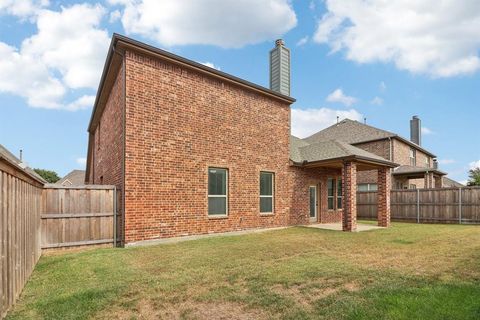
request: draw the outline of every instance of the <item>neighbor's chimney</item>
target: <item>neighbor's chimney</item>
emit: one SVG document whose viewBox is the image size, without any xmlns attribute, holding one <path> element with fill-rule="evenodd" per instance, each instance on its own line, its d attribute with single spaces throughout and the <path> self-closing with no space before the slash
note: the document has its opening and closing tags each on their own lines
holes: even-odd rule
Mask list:
<svg viewBox="0 0 480 320">
<path fill-rule="evenodd" d="M 418 145 L 421 145 L 421 120 L 415 114 L 410 121 L 410 140 Z"/>
<path fill-rule="evenodd" d="M 275 48 L 270 51 L 270 89 L 285 95 L 290 96 L 290 50 L 285 47 L 285 43 L 282 39 L 278 39 L 275 43 Z"/>
</svg>

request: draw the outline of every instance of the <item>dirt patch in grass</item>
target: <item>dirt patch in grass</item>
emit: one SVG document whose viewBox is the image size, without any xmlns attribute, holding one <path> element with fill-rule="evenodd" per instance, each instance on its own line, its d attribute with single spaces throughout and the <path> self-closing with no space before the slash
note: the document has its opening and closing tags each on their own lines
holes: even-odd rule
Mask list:
<svg viewBox="0 0 480 320">
<path fill-rule="evenodd" d="M 201 302 L 190 301 L 178 303 L 158 304 L 147 299 L 141 299 L 134 308 L 128 309 L 117 307 L 105 314 L 99 315 L 96 318 L 107 319 L 132 320 L 132 319 L 145 320 L 167 319 L 171 320 L 190 319 L 233 320 L 272 319 L 265 311 L 258 309 L 245 308 L 241 304 L 230 302 L 205 303 Z"/>
<path fill-rule="evenodd" d="M 285 286 L 280 284 L 275 285 L 270 289 L 277 294 L 292 299 L 297 304 L 309 309 L 313 307 L 315 302 L 319 300 L 325 299 L 342 292 L 355 292 L 361 289 L 361 286 L 355 282 L 342 283 L 331 279 L 322 279 L 303 284 L 289 286 Z"/>
</svg>

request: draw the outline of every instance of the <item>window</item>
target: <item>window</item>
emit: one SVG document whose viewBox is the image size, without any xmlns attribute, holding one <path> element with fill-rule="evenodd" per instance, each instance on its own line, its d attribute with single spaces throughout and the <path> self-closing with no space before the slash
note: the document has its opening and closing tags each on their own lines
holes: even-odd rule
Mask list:
<svg viewBox="0 0 480 320">
<path fill-rule="evenodd" d="M 414 184 L 410 184 L 409 187 L 411 189 L 416 189 L 416 185 Z"/>
<path fill-rule="evenodd" d="M 260 213 L 273 213 L 274 207 L 274 174 L 269 172 L 260 172 Z"/>
<path fill-rule="evenodd" d="M 412 166 L 416 166 L 416 150 L 412 148 L 410 150 L 410 165 Z"/>
<path fill-rule="evenodd" d="M 227 215 L 228 209 L 228 169 L 212 168 L 208 168 L 208 214 L 213 216 L 216 215 Z"/>
<path fill-rule="evenodd" d="M 342 209 L 342 199 L 343 201 L 342 192 L 342 183 L 341 179 L 338 179 L 337 182 L 337 209 Z"/>
<path fill-rule="evenodd" d="M 357 187 L 357 191 L 364 191 L 362 192 L 371 191 L 377 191 L 378 189 L 378 185 L 375 183 L 364 183 L 362 184 L 358 184 Z"/>
<path fill-rule="evenodd" d="M 335 180 L 331 178 L 328 178 L 327 183 L 327 201 L 328 209 L 330 210 L 334 210 L 334 194 L 335 190 L 334 188 L 335 184 Z"/>
<path fill-rule="evenodd" d="M 426 157 L 425 160 L 425 165 L 427 168 L 430 167 L 430 162 L 428 157 Z"/>
</svg>

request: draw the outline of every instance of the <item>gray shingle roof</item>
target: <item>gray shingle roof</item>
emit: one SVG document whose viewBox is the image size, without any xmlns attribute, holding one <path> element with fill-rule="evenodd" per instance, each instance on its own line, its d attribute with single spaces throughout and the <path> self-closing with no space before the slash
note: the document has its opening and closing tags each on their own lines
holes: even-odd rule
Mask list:
<svg viewBox="0 0 480 320">
<path fill-rule="evenodd" d="M 394 164 L 381 157 L 351 145 L 343 141 L 335 140 L 331 140 L 314 143 L 309 143 L 306 141 L 293 136 L 291 136 L 291 149 L 290 156 L 291 160 L 297 163 L 308 162 L 314 162 L 353 157 L 392 165 Z"/>
<path fill-rule="evenodd" d="M 47 183 L 47 181 L 46 181 L 32 169 L 24 164 L 21 160 L 14 155 L 7 149 L 2 145 L 0 143 L 0 157 L 4 158 L 5 159 L 9 162 L 15 165 L 29 175 L 35 179 L 40 181 L 43 183 Z"/>
<path fill-rule="evenodd" d="M 314 143 L 332 140 L 340 140 L 345 142 L 351 144 L 397 136 L 396 134 L 361 123 L 360 122 L 348 119 L 344 119 L 337 124 L 335 124 L 304 139 L 304 140 L 310 143 Z"/>
<path fill-rule="evenodd" d="M 461 187 L 465 187 L 464 185 L 454 180 L 447 177 L 443 177 L 443 186 L 446 187 L 457 187 L 457 188 Z"/>
<path fill-rule="evenodd" d="M 85 171 L 83 170 L 73 170 L 57 182 L 55 183 L 58 185 L 63 185 L 68 186 L 72 185 L 76 186 L 85 184 Z"/>
<path fill-rule="evenodd" d="M 403 165 L 396 168 L 395 168 L 393 173 L 394 175 L 407 174 L 431 172 L 437 173 L 441 175 L 446 175 L 446 173 L 440 170 L 433 168 L 424 167 L 420 167 L 405 165 Z"/>
<path fill-rule="evenodd" d="M 332 140 L 340 140 L 350 144 L 356 144 L 364 142 L 384 139 L 391 138 L 395 138 L 407 144 L 416 148 L 433 157 L 436 156 L 422 147 L 394 133 L 367 125 L 350 119 L 345 119 L 336 124 L 335 124 L 316 133 L 304 139 L 306 142 L 313 143 Z"/>
</svg>

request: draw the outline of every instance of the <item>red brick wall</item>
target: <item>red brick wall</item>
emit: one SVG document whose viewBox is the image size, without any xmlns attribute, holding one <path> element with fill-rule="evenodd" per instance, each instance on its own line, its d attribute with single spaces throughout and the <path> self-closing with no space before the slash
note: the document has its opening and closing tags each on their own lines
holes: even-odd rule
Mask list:
<svg viewBox="0 0 480 320">
<path fill-rule="evenodd" d="M 382 140 L 376 141 L 357 144 L 355 146 L 359 148 L 367 151 L 382 157 L 388 160 L 390 157 L 390 142 L 387 138 L 386 140 Z M 357 184 L 370 183 L 377 183 L 377 170 L 371 170 L 367 171 L 357 171 Z"/>
<path fill-rule="evenodd" d="M 122 184 L 123 135 L 123 108 L 124 104 L 123 91 L 123 78 L 121 69 L 117 76 L 108 98 L 105 108 L 94 133 L 94 146 L 92 147 L 93 163 L 91 171 L 92 177 L 89 183 L 94 184 L 100 184 L 101 177 L 103 177 L 103 184 L 111 184 L 121 188 Z"/>
<path fill-rule="evenodd" d="M 90 175 L 88 183 L 93 184 L 105 184 L 117 186 L 117 209 L 119 217 L 119 222 L 118 235 L 121 240 L 122 236 L 121 218 L 123 213 L 122 203 L 123 179 L 123 145 L 124 141 L 123 134 L 123 112 L 125 103 L 123 91 L 124 86 L 123 75 L 123 69 L 121 68 L 117 75 L 98 125 L 95 130 L 93 138 L 94 143 L 91 150 L 90 168 Z"/>
<path fill-rule="evenodd" d="M 411 146 L 397 139 L 393 139 L 393 148 L 394 152 L 393 157 L 393 161 L 401 165 L 410 165 L 410 152 Z M 430 167 L 432 165 L 430 157 L 423 152 L 417 149 L 416 152 L 416 166 L 421 167 L 427 167 L 426 163 L 426 159 L 427 159 Z"/>
<path fill-rule="evenodd" d="M 341 178 L 341 170 L 316 168 L 303 168 L 291 167 L 292 183 L 292 204 L 290 224 L 292 225 L 305 224 L 311 223 L 309 221 L 309 195 L 310 197 L 309 188 L 311 186 L 317 186 L 318 197 L 317 217 L 319 222 L 323 223 L 340 222 L 342 215 L 342 210 L 328 210 L 327 201 L 327 179 L 332 178 L 336 179 Z"/>
<path fill-rule="evenodd" d="M 288 225 L 291 199 L 290 188 L 289 155 L 290 109 L 288 103 L 279 101 L 194 71 L 132 52 L 126 52 L 126 123 L 125 234 L 127 242 L 168 237 Z M 227 168 L 229 172 L 229 213 L 227 218 L 210 218 L 207 213 L 207 170 L 209 166 Z M 259 212 L 259 173 L 263 170 L 275 172 L 275 211 L 273 215 L 263 217 Z"/>
</svg>

